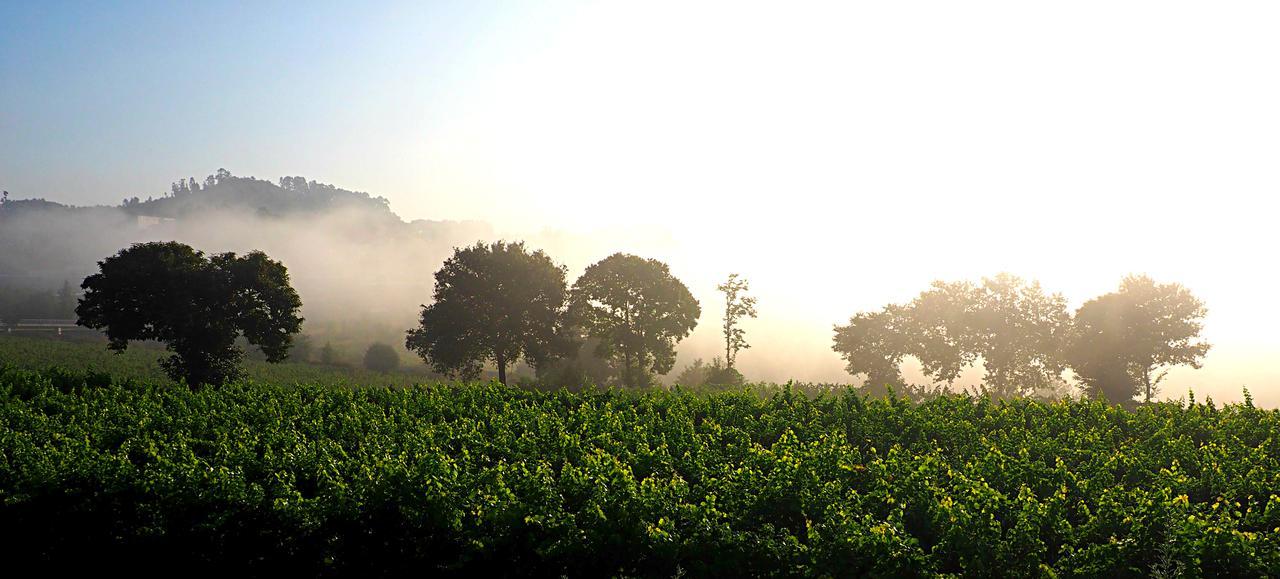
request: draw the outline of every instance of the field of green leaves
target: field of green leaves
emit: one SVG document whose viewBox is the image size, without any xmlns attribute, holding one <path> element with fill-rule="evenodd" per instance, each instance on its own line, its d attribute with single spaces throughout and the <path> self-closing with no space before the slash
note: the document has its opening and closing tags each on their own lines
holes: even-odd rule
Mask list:
<svg viewBox="0 0 1280 579">
<path fill-rule="evenodd" d="M 147 565 L 222 573 L 313 575 L 862 576 L 1266 576 L 1280 571 L 1280 413 L 1244 405 L 1162 403 L 1129 412 L 1092 401 L 1046 403 L 946 396 L 918 404 L 840 392 L 809 398 L 785 389 L 770 398 L 748 393 L 625 392 L 539 393 L 488 384 L 387 389 L 245 384 L 199 390 L 64 371 L 35 372 L 0 366 L 0 535 L 8 565 L 78 566 Z"/>
</svg>

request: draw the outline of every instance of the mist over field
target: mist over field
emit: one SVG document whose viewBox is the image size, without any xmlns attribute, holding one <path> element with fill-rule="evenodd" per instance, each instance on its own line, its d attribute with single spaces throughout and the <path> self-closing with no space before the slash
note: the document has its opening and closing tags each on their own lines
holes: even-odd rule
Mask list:
<svg viewBox="0 0 1280 579">
<path fill-rule="evenodd" d="M 761 316 L 743 322 L 751 348 L 740 353 L 738 367 L 750 381 L 856 383 L 831 348 L 831 329 L 854 313 L 908 300 L 934 280 L 975 280 L 947 262 L 955 247 L 939 247 L 936 257 L 892 253 L 883 245 L 835 228 L 816 231 L 784 226 L 763 235 L 738 234 L 734 228 L 712 222 L 694 229 L 630 226 L 573 229 L 562 227 L 498 227 L 482 221 L 407 220 L 394 213 L 385 199 L 293 177 L 269 181 L 226 174 L 220 184 L 211 174 L 202 190 L 163 193 L 148 202 L 130 198 L 123 205 L 77 208 L 36 201 L 10 202 L 0 222 L 0 242 L 7 250 L 0 259 L 0 280 L 9 285 L 55 289 L 65 279 L 77 283 L 96 269 L 96 262 L 135 242 L 177 240 L 210 253 L 261 250 L 285 263 L 303 301 L 304 333 L 313 344 L 332 343 L 353 361 L 371 341 L 393 343 L 410 365 L 416 358 L 403 350 L 404 332 L 416 324 L 420 304 L 430 303 L 435 272 L 456 247 L 502 239 L 523 240 L 567 267 L 570 281 L 589 264 L 618 250 L 667 261 L 702 304 L 702 315 L 693 334 L 679 344 L 676 367 L 663 380 L 669 383 L 687 365 L 723 356 L 722 297 L 714 288 L 731 271 L 746 275 L 760 301 Z M 1190 286 L 1209 302 L 1206 333 L 1213 346 L 1202 369 L 1176 368 L 1162 385 L 1162 396 L 1178 398 L 1191 391 L 1220 400 L 1237 400 L 1246 386 L 1261 405 L 1280 405 L 1280 393 L 1268 387 L 1278 375 L 1268 363 L 1268 335 L 1247 339 L 1249 330 L 1268 314 L 1239 308 L 1238 288 L 1222 280 L 1201 279 Z M 1067 274 L 1076 263 L 1064 258 L 1060 265 L 975 257 L 991 264 L 984 276 L 1006 271 L 1041 280 L 1047 292 L 1065 292 L 1073 310 L 1086 299 L 1113 289 L 1124 272 L 1118 269 L 1114 280 L 1082 280 Z M 982 383 L 982 368 L 971 366 L 951 386 L 958 390 Z M 904 377 L 914 383 L 929 383 L 913 359 L 904 363 Z M 849 251 L 840 257 L 817 248 L 847 242 Z M 1183 282 L 1190 275 L 1168 267 L 1162 280 Z"/>
</svg>

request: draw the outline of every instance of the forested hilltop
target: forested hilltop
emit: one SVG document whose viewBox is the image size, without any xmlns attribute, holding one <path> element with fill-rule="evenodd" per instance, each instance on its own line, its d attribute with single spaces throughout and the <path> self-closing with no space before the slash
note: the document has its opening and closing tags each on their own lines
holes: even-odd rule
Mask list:
<svg viewBox="0 0 1280 579">
<path fill-rule="evenodd" d="M 193 178 L 174 182 L 169 193 L 161 198 L 149 198 L 145 201 L 135 197 L 124 200 L 120 207 L 130 214 L 143 216 L 174 217 L 196 216 L 208 210 L 250 209 L 262 215 L 281 216 L 312 212 L 319 212 L 342 208 L 358 208 L 374 214 L 381 213 L 398 220 L 391 212 L 386 199 L 321 183 L 298 176 L 282 177 L 275 183 L 253 177 L 236 177 L 225 169 L 220 169 L 200 182 Z"/>
<path fill-rule="evenodd" d="M 394 217 L 385 198 L 345 189 L 297 176 L 282 177 L 275 183 L 253 177 L 235 176 L 224 168 L 200 181 L 193 177 L 175 181 L 167 192 L 158 197 L 150 196 L 143 200 L 136 196 L 124 199 L 117 207 L 74 207 L 42 199 L 6 199 L 0 211 L 0 216 L 14 217 L 34 211 L 93 212 L 116 209 L 133 216 L 172 218 L 199 217 L 202 212 L 221 210 L 251 210 L 263 215 L 283 216 L 301 213 L 325 211 L 340 208 L 358 208 Z"/>
</svg>

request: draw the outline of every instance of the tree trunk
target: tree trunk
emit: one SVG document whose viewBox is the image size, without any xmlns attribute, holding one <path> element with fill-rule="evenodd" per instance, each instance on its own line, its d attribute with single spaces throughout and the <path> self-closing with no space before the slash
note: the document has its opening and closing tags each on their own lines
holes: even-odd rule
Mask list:
<svg viewBox="0 0 1280 579">
<path fill-rule="evenodd" d="M 728 300 L 726 300 L 725 319 L 724 327 L 726 351 L 725 359 L 727 368 L 732 368 L 734 363 L 732 354 L 731 345 L 732 321 L 730 317 L 730 312 Z"/>
<path fill-rule="evenodd" d="M 496 362 L 498 373 L 498 379 L 503 385 L 507 385 L 506 374 L 506 359 L 502 355 L 496 356 Z"/>
</svg>

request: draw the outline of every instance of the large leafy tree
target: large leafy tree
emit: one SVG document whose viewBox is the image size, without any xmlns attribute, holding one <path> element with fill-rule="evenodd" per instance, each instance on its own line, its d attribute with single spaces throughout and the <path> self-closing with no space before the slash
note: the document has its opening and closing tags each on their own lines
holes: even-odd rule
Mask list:
<svg viewBox="0 0 1280 579">
<path fill-rule="evenodd" d="M 1159 284 L 1147 276 L 1128 276 L 1122 282 L 1119 289 L 1085 303 L 1076 313 L 1066 359 L 1089 390 L 1117 403 L 1129 403 L 1138 395 L 1148 402 L 1155 398 L 1160 383 L 1171 366 L 1184 365 L 1199 368 L 1210 346 L 1199 338 L 1206 309 L 1203 303 L 1180 283 Z"/>
<path fill-rule="evenodd" d="M 174 380 L 184 380 L 191 386 L 221 384 L 237 376 L 242 353 L 234 344 L 240 334 L 263 351 L 269 363 L 286 360 L 293 336 L 300 330 L 303 319 L 297 315 L 301 303 L 284 265 L 257 251 L 241 256 L 229 252 L 206 258 L 204 254 L 178 242 L 138 243 L 98 263 L 101 271 L 86 278 L 81 287 L 86 291 L 76 310 L 79 325 L 106 331 L 111 350 L 122 351 L 134 340 L 162 341 L 174 355 L 161 363 Z"/>
<path fill-rule="evenodd" d="M 1069 329 L 1071 317 L 1066 307 L 1066 299 L 1060 294 L 1046 294 L 1038 282 L 1027 283 L 1018 277 L 1002 273 L 993 278 L 984 278 L 981 285 L 975 287 L 973 299 L 974 306 L 965 328 L 965 347 L 981 358 L 985 372 L 983 387 L 987 392 L 1000 397 L 1025 396 L 1044 389 L 1052 389 L 1063 381 L 1061 377 L 1066 367 L 1062 354 L 1063 344 Z"/>
<path fill-rule="evenodd" d="M 540 250 L 529 252 L 522 242 L 510 243 L 500 241 L 487 245 L 481 243 L 465 248 L 458 248 L 435 275 L 433 304 L 422 306 L 419 326 L 407 332 L 406 347 L 419 355 L 439 372 L 470 378 L 478 376 L 485 363 L 492 362 L 497 368 L 499 380 L 505 384 L 507 368 L 522 358 L 536 368 L 567 351 L 571 346 L 561 325 L 566 298 L 566 270 Z"/>
<path fill-rule="evenodd" d="M 897 326 L 905 343 L 905 353 L 914 356 L 920 361 L 923 373 L 938 383 L 951 384 L 966 367 L 974 363 L 977 357 L 971 338 L 970 325 L 977 306 L 976 289 L 972 283 L 934 281 L 930 288 L 920 294 L 900 310 Z"/>
<path fill-rule="evenodd" d="M 1000 273 L 979 283 L 937 281 L 906 305 L 890 305 L 880 312 L 858 314 L 845 326 L 837 326 L 833 349 L 842 354 L 852 375 L 867 374 L 869 385 L 902 384 L 899 367 L 906 355 L 919 359 L 924 374 L 938 383 L 951 384 L 966 367 L 981 361 L 985 374 L 982 391 L 998 397 L 1025 395 L 1060 384 L 1064 365 L 1061 346 L 1071 322 L 1062 295 L 1045 293 L 1037 282 L 1027 283 L 1015 276 Z"/>
<path fill-rule="evenodd" d="M 600 340 L 599 354 L 610 356 L 622 367 L 622 383 L 632 387 L 647 385 L 651 380 L 651 373 L 664 374 L 670 371 L 675 362 L 675 344 L 693 330 L 701 313 L 700 306 L 685 285 L 671 274 L 668 265 L 660 261 L 622 253 L 616 253 L 588 267 L 571 290 L 571 319 L 589 335 Z"/>
<path fill-rule="evenodd" d="M 901 362 L 906 354 L 907 344 L 906 332 L 902 331 L 904 307 L 891 305 L 878 312 L 863 312 L 852 316 L 847 325 L 835 327 L 833 350 L 839 353 L 846 362 L 846 370 L 854 376 L 866 375 L 865 389 L 879 393 L 887 386 L 904 386 L 905 382 L 900 371 Z"/>
<path fill-rule="evenodd" d="M 944 382 L 952 382 L 965 367 L 980 361 L 985 371 L 981 391 L 999 397 L 1024 396 L 1059 383 L 1066 364 L 1062 360 L 1062 347 L 1070 322 L 1065 299 L 1059 294 L 1046 294 L 1037 282 L 1027 282 L 1016 276 L 1002 273 L 975 284 L 967 282 L 936 282 L 905 309 L 902 326 L 908 345 L 906 352 L 919 358 L 926 374 Z"/>
<path fill-rule="evenodd" d="M 740 320 L 745 317 L 754 318 L 758 315 L 755 308 L 757 301 L 755 297 L 747 295 L 749 288 L 749 282 L 741 277 L 736 273 L 731 273 L 723 284 L 718 285 L 717 289 L 725 295 L 725 308 L 722 329 L 725 340 L 725 367 L 733 370 L 736 360 L 737 351 L 751 347 L 745 338 L 745 332 L 739 325 Z"/>
</svg>

